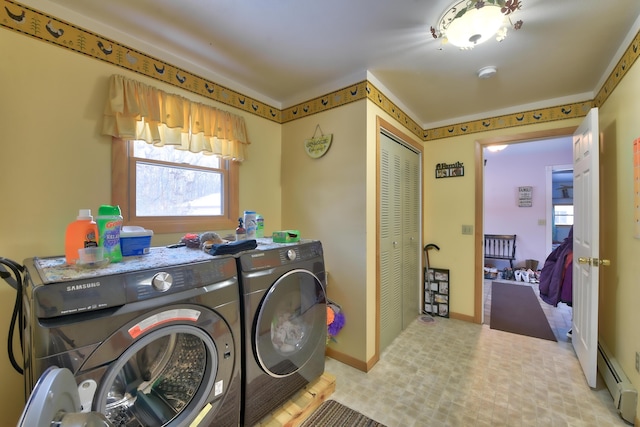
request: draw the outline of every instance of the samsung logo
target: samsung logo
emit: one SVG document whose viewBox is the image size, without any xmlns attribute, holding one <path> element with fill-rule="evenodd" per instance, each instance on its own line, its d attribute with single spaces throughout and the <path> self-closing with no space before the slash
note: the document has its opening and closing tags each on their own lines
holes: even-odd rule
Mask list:
<svg viewBox="0 0 640 427">
<path fill-rule="evenodd" d="M 99 287 L 101 286 L 101 282 L 88 282 L 90 283 L 85 283 L 77 285 L 71 285 L 67 286 L 66 291 L 69 292 L 77 291 Z"/>
</svg>

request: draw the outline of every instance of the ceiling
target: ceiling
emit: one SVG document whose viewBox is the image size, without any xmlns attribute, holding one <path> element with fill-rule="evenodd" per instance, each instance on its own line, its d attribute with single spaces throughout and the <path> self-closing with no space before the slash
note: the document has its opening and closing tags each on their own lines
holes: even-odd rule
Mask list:
<svg viewBox="0 0 640 427">
<path fill-rule="evenodd" d="M 149 54 L 280 109 L 288 107 L 368 79 L 425 129 L 498 115 L 593 99 L 619 56 L 619 47 L 626 48 L 638 29 L 640 0 L 521 0 L 522 7 L 513 16 L 524 23 L 519 31 L 511 29 L 505 41 L 490 40 L 470 50 L 460 50 L 431 37 L 430 27 L 434 26 L 453 0 L 273 0 L 269 1 L 247 0 L 26 0 L 38 9 Z M 490 79 L 478 79 L 476 70 L 489 65 L 497 66 L 498 73 Z"/>
</svg>

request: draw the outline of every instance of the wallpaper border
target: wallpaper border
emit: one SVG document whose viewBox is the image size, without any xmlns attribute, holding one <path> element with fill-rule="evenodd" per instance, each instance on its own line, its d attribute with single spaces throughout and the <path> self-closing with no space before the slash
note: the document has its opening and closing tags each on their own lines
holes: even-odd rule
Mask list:
<svg viewBox="0 0 640 427">
<path fill-rule="evenodd" d="M 48 15 L 12 0 L 2 0 L 4 8 L 0 13 L 0 26 L 60 47 L 65 48 L 163 82 L 274 122 L 282 124 L 367 98 L 390 115 L 421 140 L 428 141 L 463 135 L 585 116 L 592 107 L 601 107 L 640 55 L 640 31 L 634 38 L 594 99 L 585 101 L 504 115 L 428 129 L 423 129 L 383 93 L 370 82 L 365 80 L 327 94 L 281 110 L 185 70 L 55 17 Z"/>
</svg>

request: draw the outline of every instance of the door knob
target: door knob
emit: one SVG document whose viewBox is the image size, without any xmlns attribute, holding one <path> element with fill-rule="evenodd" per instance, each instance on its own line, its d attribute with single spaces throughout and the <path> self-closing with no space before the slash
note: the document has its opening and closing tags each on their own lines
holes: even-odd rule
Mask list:
<svg viewBox="0 0 640 427">
<path fill-rule="evenodd" d="M 607 259 L 592 258 L 586 257 L 579 257 L 578 259 L 578 263 L 581 264 L 589 264 L 595 267 L 600 266 L 610 266 L 611 262 Z"/>
</svg>

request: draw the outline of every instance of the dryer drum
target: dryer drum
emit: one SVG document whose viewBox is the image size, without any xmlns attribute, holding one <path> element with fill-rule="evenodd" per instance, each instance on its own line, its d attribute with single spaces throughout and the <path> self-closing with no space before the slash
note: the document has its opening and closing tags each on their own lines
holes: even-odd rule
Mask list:
<svg viewBox="0 0 640 427">
<path fill-rule="evenodd" d="M 315 352 L 319 342 L 323 344 L 326 340 L 326 302 L 324 289 L 317 276 L 306 270 L 296 269 L 288 272 L 278 279 L 263 299 L 256 320 L 254 332 L 254 350 L 258 361 L 263 370 L 273 377 L 281 377 L 293 374 L 305 365 Z"/>
<path fill-rule="evenodd" d="M 114 426 L 132 427 L 167 424 L 199 397 L 208 396 L 212 384 L 210 379 L 215 378 L 217 367 L 217 358 L 214 344 L 208 336 L 203 333 L 198 333 L 198 328 L 164 328 L 172 333 L 162 329 L 141 339 L 121 356 L 118 363 L 114 363 L 108 370 L 100 392 L 96 396 L 97 405 Z M 194 407 L 201 407 L 201 402 Z"/>
</svg>

